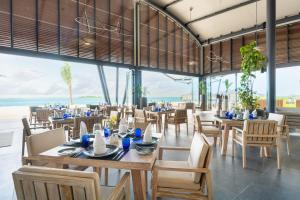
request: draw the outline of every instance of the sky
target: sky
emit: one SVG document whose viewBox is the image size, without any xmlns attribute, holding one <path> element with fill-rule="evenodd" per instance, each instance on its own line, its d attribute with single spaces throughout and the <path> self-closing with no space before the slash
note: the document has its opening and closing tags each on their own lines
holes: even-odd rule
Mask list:
<svg viewBox="0 0 300 200">
<path fill-rule="evenodd" d="M 67 87 L 61 78 L 60 71 L 65 62 L 63 61 L 12 55 L 6 54 L 0 54 L 1 65 L 0 78 L 0 98 L 22 98 L 45 97 L 66 97 L 67 93 Z M 86 96 L 103 96 L 97 69 L 96 65 L 68 62 L 71 66 L 73 79 L 73 93 L 75 97 Z M 191 85 L 175 82 L 161 73 L 147 72 L 143 72 L 143 84 L 147 87 L 149 92 L 148 95 L 152 97 L 177 96 L 185 95 L 191 93 Z M 111 99 L 115 98 L 116 84 L 115 86 L 116 72 L 116 68 L 112 67 L 104 67 L 106 78 Z M 126 73 L 130 70 L 126 69 L 120 68 L 120 72 L 119 96 L 123 96 L 125 88 Z M 197 82 L 195 78 L 195 84 Z"/>
<path fill-rule="evenodd" d="M 67 97 L 67 88 L 60 75 L 60 71 L 65 62 L 56 60 L 18 56 L 6 54 L 0 54 L 1 65 L 0 78 L 0 98 L 5 98 L 12 97 L 16 98 L 51 97 Z M 142 76 L 143 85 L 147 87 L 149 97 L 158 97 L 181 96 L 191 94 L 192 88 L 192 84 L 188 85 L 184 83 L 176 82 L 167 77 L 161 73 L 145 71 Z M 68 62 L 72 66 L 73 84 L 73 93 L 75 97 L 86 96 L 103 96 L 96 66 L 87 64 Z M 300 66 L 277 69 L 276 74 L 277 74 L 276 81 L 277 88 L 276 90 L 277 96 L 283 96 L 300 95 Z M 104 67 L 105 72 L 111 98 L 115 98 L 115 76 L 116 68 L 112 67 Z M 256 72 L 257 77 L 254 84 L 254 90 L 260 95 L 266 95 L 266 73 Z M 130 70 L 120 68 L 120 77 L 119 96 L 123 96 L 125 88 L 126 73 Z M 222 80 L 228 79 L 232 82 L 235 81 L 234 75 L 225 75 Z M 197 82 L 197 78 L 194 78 L 194 92 L 196 92 L 198 87 Z M 224 90 L 224 84 L 222 81 L 220 91 Z M 214 88 L 218 88 L 215 83 Z"/>
</svg>

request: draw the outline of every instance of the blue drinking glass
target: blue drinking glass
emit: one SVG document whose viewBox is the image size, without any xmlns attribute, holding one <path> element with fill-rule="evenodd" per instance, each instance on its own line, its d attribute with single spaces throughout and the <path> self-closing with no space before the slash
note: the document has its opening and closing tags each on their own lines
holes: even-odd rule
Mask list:
<svg viewBox="0 0 300 200">
<path fill-rule="evenodd" d="M 228 117 L 231 121 L 233 118 L 233 113 L 230 113 L 228 116 Z"/>
<path fill-rule="evenodd" d="M 104 130 L 104 135 L 105 137 L 109 137 L 110 135 L 110 129 L 107 127 L 105 127 Z"/>
<path fill-rule="evenodd" d="M 91 112 L 89 111 L 88 112 L 87 110 L 86 115 L 88 118 L 91 114 Z"/>
<path fill-rule="evenodd" d="M 135 137 L 137 138 L 141 138 L 142 136 L 142 130 L 140 128 L 136 128 L 135 131 Z"/>
<path fill-rule="evenodd" d="M 67 119 L 68 118 L 68 114 L 66 113 L 64 113 L 63 116 L 64 119 Z"/>
<path fill-rule="evenodd" d="M 85 134 L 81 136 L 81 145 L 83 148 L 87 148 L 89 146 L 90 140 L 90 135 L 89 134 Z"/>
<path fill-rule="evenodd" d="M 229 112 L 227 112 L 225 113 L 226 119 L 229 119 Z"/>
<path fill-rule="evenodd" d="M 124 151 L 128 151 L 130 146 L 130 138 L 129 137 L 125 137 L 122 139 L 122 143 Z"/>
<path fill-rule="evenodd" d="M 252 113 L 250 114 L 249 115 L 249 119 L 252 120 L 254 119 L 254 117 Z"/>
</svg>

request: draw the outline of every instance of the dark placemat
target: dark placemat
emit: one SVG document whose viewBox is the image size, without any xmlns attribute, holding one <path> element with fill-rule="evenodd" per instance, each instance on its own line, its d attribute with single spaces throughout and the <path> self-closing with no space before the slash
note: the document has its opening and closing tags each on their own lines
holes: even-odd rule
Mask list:
<svg viewBox="0 0 300 200">
<path fill-rule="evenodd" d="M 76 158 L 87 159 L 101 160 L 105 160 L 118 161 L 122 159 L 126 154 L 129 151 L 124 151 L 122 148 L 120 149 L 114 154 L 104 157 L 98 158 L 86 156 L 82 151 L 78 156 L 77 154 Z"/>
</svg>

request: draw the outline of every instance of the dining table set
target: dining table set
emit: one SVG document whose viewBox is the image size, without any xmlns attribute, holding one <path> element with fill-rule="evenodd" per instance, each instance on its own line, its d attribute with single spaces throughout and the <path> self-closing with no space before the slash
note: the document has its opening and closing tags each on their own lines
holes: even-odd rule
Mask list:
<svg viewBox="0 0 300 200">
<path fill-rule="evenodd" d="M 158 154 L 159 146 L 162 140 L 162 134 L 158 133 L 153 133 L 151 129 L 143 133 L 141 129 L 138 128 L 134 129 L 127 129 L 127 131 L 123 133 L 119 132 L 109 135 L 105 135 L 102 129 L 95 133 L 90 133 L 82 134 L 80 138 L 76 139 L 72 139 L 64 144 L 55 147 L 34 156 L 23 156 L 23 164 L 27 165 L 31 162 L 37 161 L 41 162 L 54 163 L 58 166 L 72 165 L 79 166 L 86 166 L 96 168 L 113 168 L 117 169 L 130 170 L 134 187 L 133 186 L 135 200 L 142 200 L 146 199 L 146 178 L 146 172 L 151 171 Z M 105 150 L 101 153 L 97 153 L 95 143 L 100 139 L 96 139 L 99 133 L 101 134 L 100 138 L 103 138 Z M 151 139 L 145 142 L 145 137 L 150 137 Z M 117 140 L 112 140 L 112 136 L 116 136 Z"/>
</svg>

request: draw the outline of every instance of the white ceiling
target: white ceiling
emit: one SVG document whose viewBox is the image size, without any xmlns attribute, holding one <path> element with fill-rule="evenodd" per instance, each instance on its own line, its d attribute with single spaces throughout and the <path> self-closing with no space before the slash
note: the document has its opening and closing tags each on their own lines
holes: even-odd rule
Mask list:
<svg viewBox="0 0 300 200">
<path fill-rule="evenodd" d="M 243 28 L 253 27 L 256 23 L 256 3 L 252 3 L 245 6 L 208 18 L 204 20 L 193 23 L 189 25 L 190 29 L 197 35 L 199 34 L 201 40 L 206 40 L 210 38 L 213 38 L 233 32 L 241 30 Z M 239 4 L 249 0 L 183 0 L 179 2 L 168 7 L 167 11 L 174 15 L 184 23 L 190 21 L 190 7 L 194 7 L 191 14 L 191 20 L 202 17 L 220 10 Z M 300 0 L 276 0 L 277 5 L 276 10 L 276 18 L 279 19 L 283 18 L 286 16 L 292 16 L 300 13 Z M 266 21 L 266 0 L 261 0 L 257 2 L 257 19 L 258 25 Z M 148 0 L 162 7 L 175 0 Z"/>
</svg>

